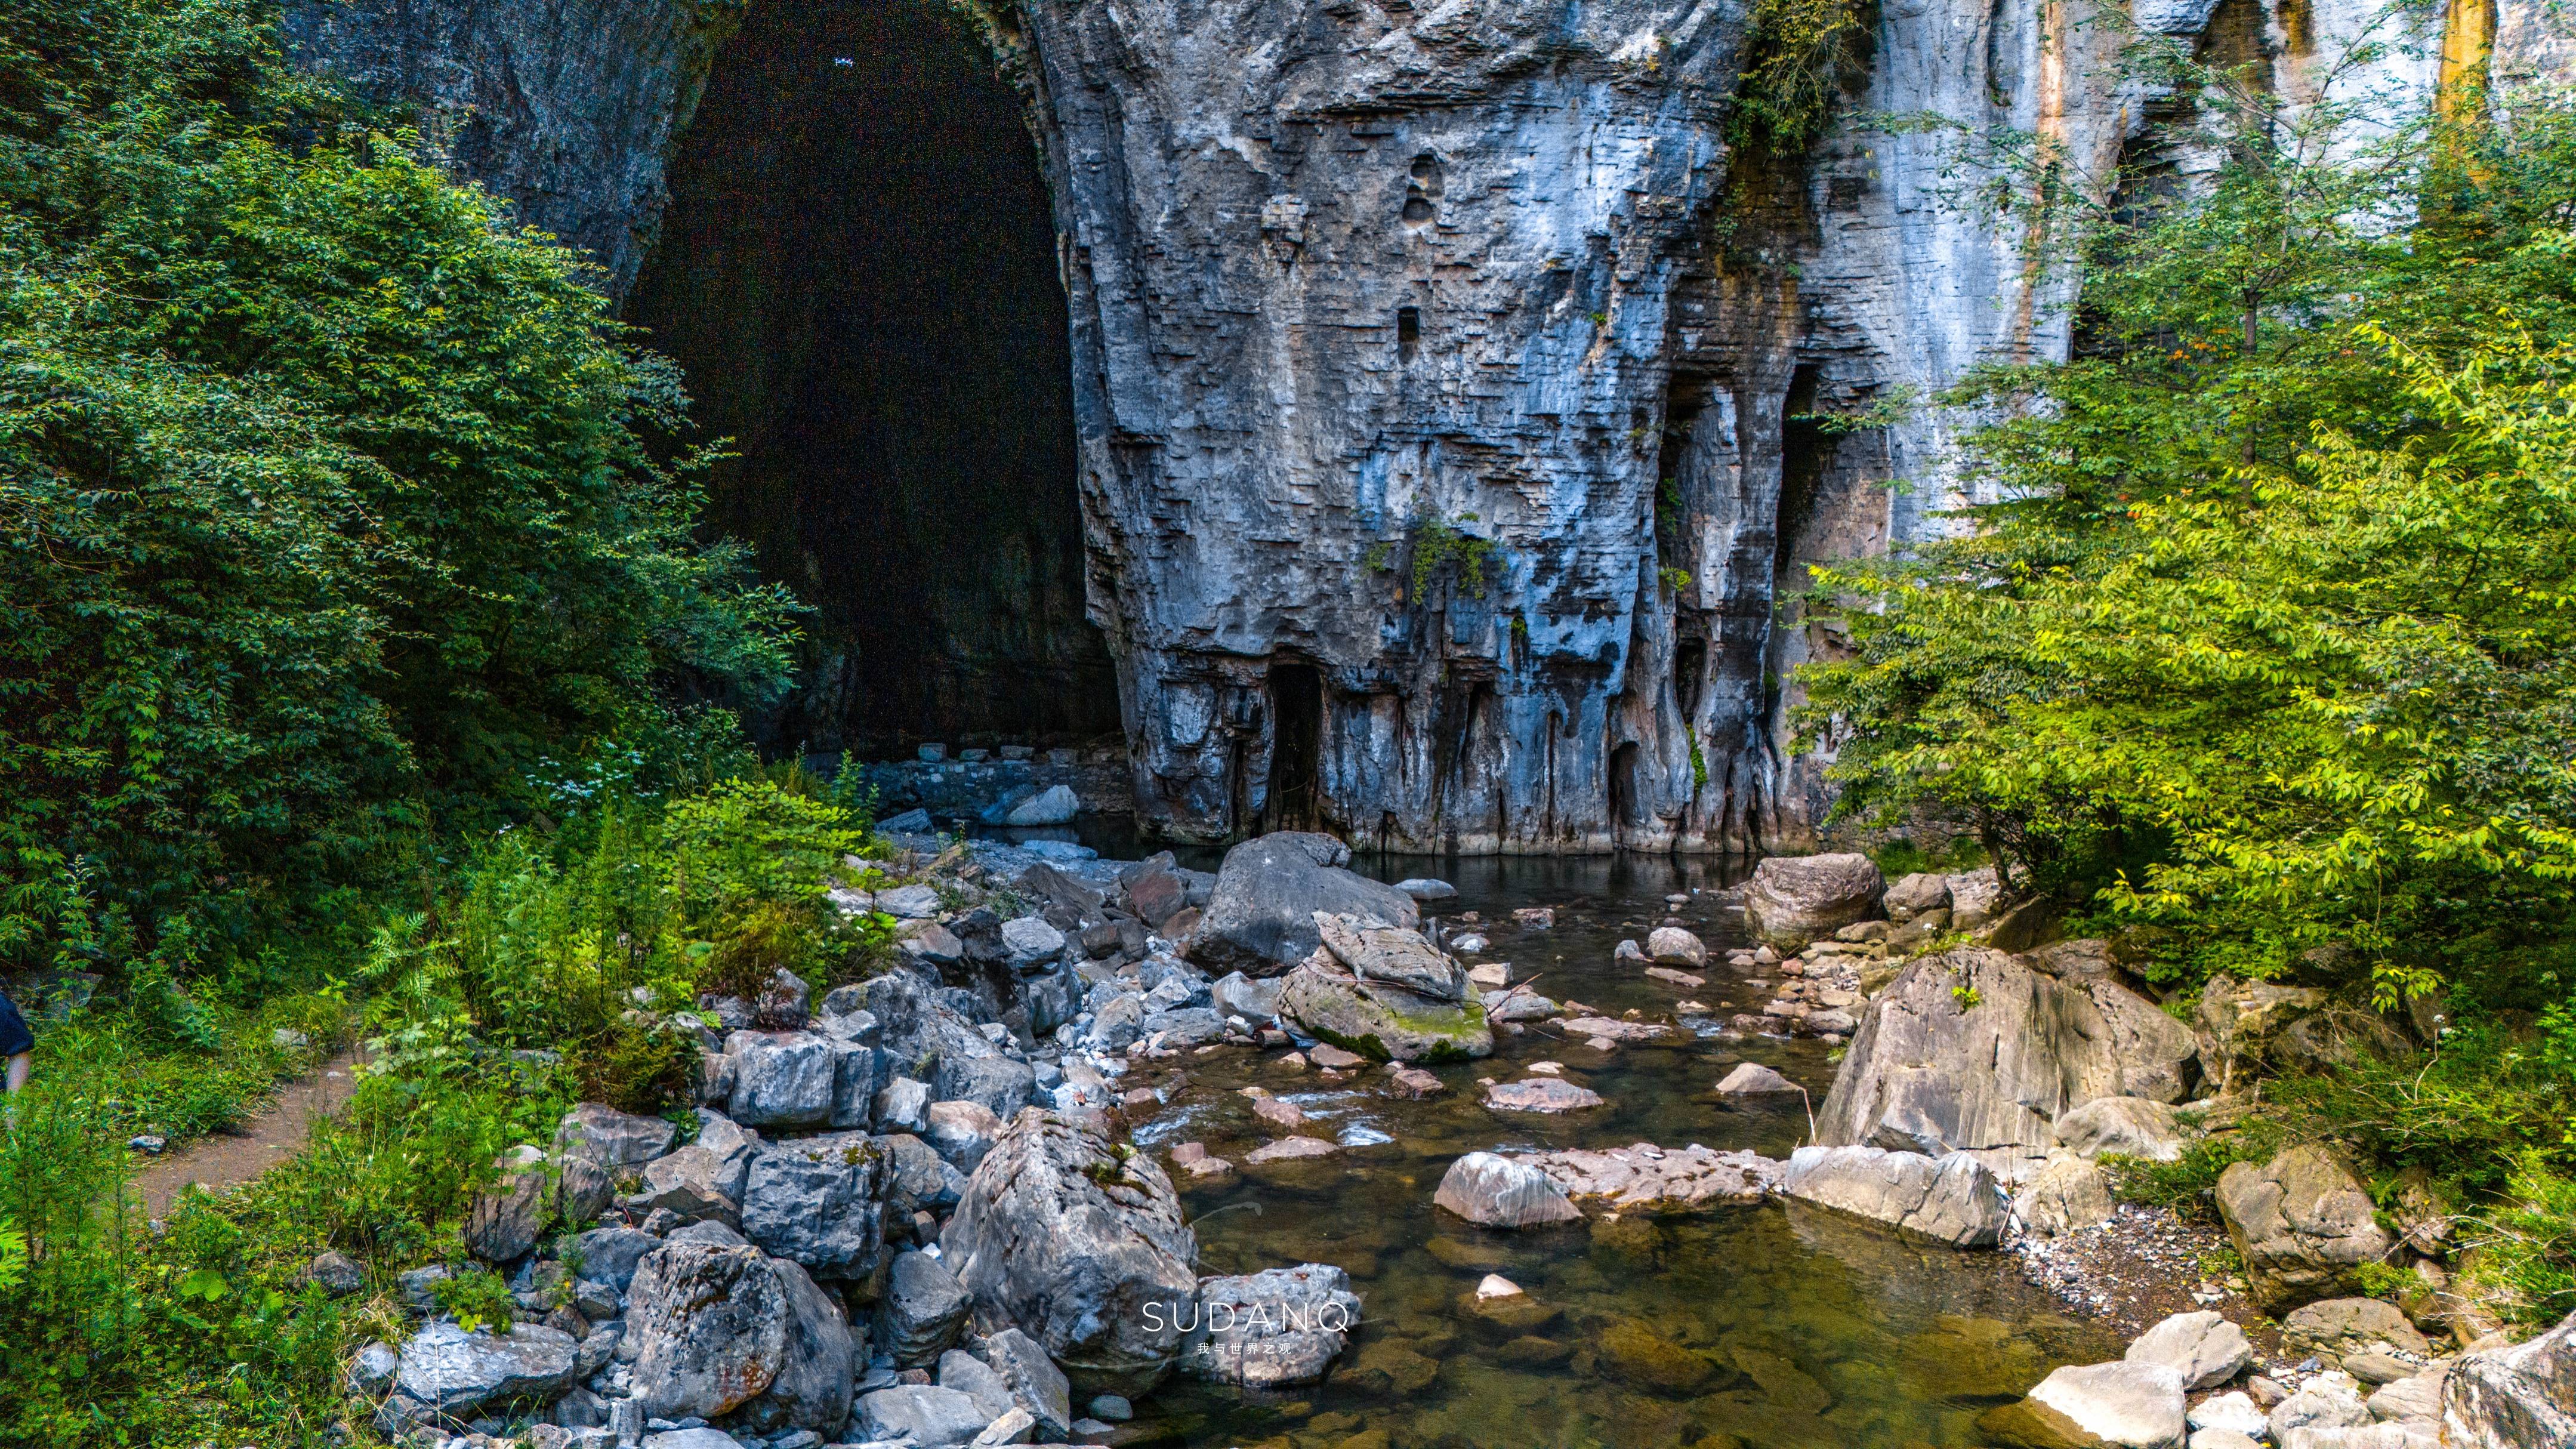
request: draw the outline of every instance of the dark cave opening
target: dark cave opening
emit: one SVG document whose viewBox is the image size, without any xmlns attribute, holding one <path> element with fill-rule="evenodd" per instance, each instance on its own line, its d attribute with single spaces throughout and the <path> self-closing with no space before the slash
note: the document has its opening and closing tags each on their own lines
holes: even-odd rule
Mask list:
<svg viewBox="0 0 2576 1449">
<path fill-rule="evenodd" d="M 901 0 L 815 0 L 756 10 L 717 55 L 696 119 L 677 144 L 664 232 L 627 305 L 627 316 L 684 369 L 695 401 L 693 441 L 729 437 L 734 454 L 709 474 L 711 528 L 751 542 L 764 576 L 786 582 L 812 606 L 805 686 L 764 732 L 773 750 L 887 749 L 918 740 L 1083 740 L 1119 730 L 1115 681 L 1102 635 L 1086 618 L 1067 318 L 1045 185 L 1018 94 L 996 76 L 982 44 L 951 11 Z"/>
<path fill-rule="evenodd" d="M 1834 439 L 1813 417 L 1821 382 L 1820 370 L 1814 363 L 1801 363 L 1794 369 L 1782 407 L 1780 443 L 1781 476 L 1775 520 L 1773 577 L 1775 599 L 1796 591 L 1805 582 L 1797 567 L 1802 561 L 1801 550 L 1832 453 Z"/>
<path fill-rule="evenodd" d="M 1322 828 L 1321 760 L 1322 756 L 1323 686 L 1320 672 L 1309 664 L 1278 664 L 1268 671 L 1268 692 L 1274 734 L 1263 830 L 1309 830 Z"/>
</svg>

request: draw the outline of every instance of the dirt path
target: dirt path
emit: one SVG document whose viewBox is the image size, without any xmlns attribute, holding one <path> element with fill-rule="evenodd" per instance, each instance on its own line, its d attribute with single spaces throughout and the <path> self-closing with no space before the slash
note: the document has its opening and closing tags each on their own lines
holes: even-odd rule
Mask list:
<svg viewBox="0 0 2576 1449">
<path fill-rule="evenodd" d="M 230 1132 L 204 1138 L 139 1170 L 133 1180 L 147 1216 L 159 1218 L 189 1183 L 198 1183 L 216 1194 L 248 1182 L 300 1152 L 316 1122 L 337 1115 L 355 1089 L 357 1054 L 353 1049 L 322 1064 L 313 1074 L 282 1085 L 274 1102 Z"/>
</svg>

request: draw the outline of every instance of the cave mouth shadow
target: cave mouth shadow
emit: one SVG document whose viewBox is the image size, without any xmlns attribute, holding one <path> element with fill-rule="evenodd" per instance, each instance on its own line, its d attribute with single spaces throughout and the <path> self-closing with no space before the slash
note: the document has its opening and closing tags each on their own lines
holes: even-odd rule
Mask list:
<svg viewBox="0 0 2576 1449">
<path fill-rule="evenodd" d="M 801 689 L 754 730 L 769 750 L 891 752 L 921 740 L 1082 742 L 1119 732 L 1116 682 L 1103 634 L 1087 620 L 1067 313 L 1044 179 L 1018 93 L 998 78 L 980 40 L 946 8 L 893 0 L 812 0 L 796 6 L 756 7 L 717 55 L 693 124 L 676 141 L 663 234 L 626 304 L 626 318 L 683 368 L 695 403 L 690 441 L 733 440 L 708 477 L 708 529 L 748 541 L 761 571 L 812 604 Z"/>
</svg>

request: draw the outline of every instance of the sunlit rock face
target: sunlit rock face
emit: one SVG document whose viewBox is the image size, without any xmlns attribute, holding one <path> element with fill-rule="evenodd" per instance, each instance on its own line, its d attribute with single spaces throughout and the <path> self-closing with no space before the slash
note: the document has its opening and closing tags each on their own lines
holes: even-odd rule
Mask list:
<svg viewBox="0 0 2576 1449">
<path fill-rule="evenodd" d="M 2538 0 L 2432 10 L 2258 0 L 1882 0 L 1824 137 L 1794 157 L 1737 155 L 1727 140 L 1748 31 L 1744 0 L 1232 1 L 1036 0 L 984 16 L 1006 51 L 1042 155 L 1066 304 L 1086 612 L 1107 637 L 1143 824 L 1185 839 L 1320 824 L 1364 844 L 1483 852 L 1798 847 L 1824 817 L 1831 746 L 1795 748 L 1796 667 L 1837 645 L 1795 608 L 1811 563 L 1879 553 L 1958 525 L 1944 514 L 1991 493 L 1955 456 L 1970 417 L 1927 401 L 1979 363 L 2065 356 L 2072 284 L 2049 256 L 2074 201 L 2048 203 L 2015 158 L 2050 155 L 2074 197 L 2101 202 L 2125 162 L 2181 184 L 2215 164 L 2177 100 L 2127 76 L 2120 53 L 2138 35 L 2170 37 L 2281 99 L 2292 122 L 2329 99 L 2354 105 L 2361 131 L 2420 117 L 2446 78 L 2563 74 L 2569 42 Z M 302 57 L 456 120 L 454 161 L 605 261 L 621 289 L 660 209 L 662 154 L 698 91 L 712 12 L 655 0 L 360 0 L 336 7 L 298 0 L 289 19 Z M 921 710 L 979 696 L 975 675 L 1071 655 L 1074 645 L 1017 653 L 968 649 Z M 971 507 L 927 473 L 906 486 L 898 510 Z M 996 626 L 1060 635 L 1041 602 Z"/>
</svg>

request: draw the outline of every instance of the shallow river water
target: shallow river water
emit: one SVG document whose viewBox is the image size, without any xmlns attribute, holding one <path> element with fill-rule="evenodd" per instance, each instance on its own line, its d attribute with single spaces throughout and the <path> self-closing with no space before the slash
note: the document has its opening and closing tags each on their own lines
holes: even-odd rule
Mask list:
<svg viewBox="0 0 2576 1449">
<path fill-rule="evenodd" d="M 1268 1396 L 1175 1381 L 1143 1403 L 1124 1443 L 1312 1449 L 1573 1449 L 1577 1446 L 1833 1449 L 1976 1445 L 1975 1414 L 2026 1390 L 2055 1365 L 2118 1356 L 2111 1334 L 2067 1317 L 2001 1255 L 1936 1249 L 1806 1207 L 1733 1207 L 1678 1220 L 1603 1220 L 1513 1233 L 1481 1230 L 1432 1207 L 1446 1165 L 1465 1151 L 1692 1144 L 1785 1156 L 1809 1130 L 1799 1098 L 1738 1106 L 1711 1091 L 1728 1065 L 1747 1058 L 1775 1067 L 1822 1099 L 1834 1069 L 1823 1044 L 1758 1038 L 1731 1046 L 1706 1037 L 1717 1022 L 1692 1016 L 1670 1046 L 1630 1045 L 1604 1055 L 1541 1024 L 1498 1040 L 1494 1059 L 1434 1068 L 1449 1090 L 1418 1103 L 1389 1093 L 1382 1072 L 1363 1068 L 1337 1084 L 1285 1069 L 1280 1055 L 1229 1050 L 1137 1065 L 1118 1085 L 1162 1088 L 1164 1106 L 1136 1127 L 1137 1142 L 1160 1153 L 1189 1140 L 1236 1161 L 1275 1135 L 1235 1089 L 1257 1083 L 1308 1113 L 1306 1132 L 1345 1143 L 1333 1157 L 1249 1169 L 1205 1186 L 1173 1172 L 1200 1238 L 1203 1273 L 1238 1273 L 1314 1260 L 1346 1269 L 1365 1307 L 1355 1343 L 1323 1385 Z M 1385 878 L 1437 873 L 1462 892 L 1437 913 L 1479 912 L 1492 948 L 1469 961 L 1504 960 L 1545 995 L 1668 1022 L 1687 996 L 1723 1016 L 1760 1007 L 1764 990 L 1723 964 L 1723 948 L 1743 942 L 1740 914 L 1720 904 L 1715 864 L 1626 857 L 1576 860 L 1362 860 L 1358 868 Z M 1715 956 L 1704 987 L 1682 991 L 1612 962 L 1617 940 L 1642 936 L 1669 913 L 1701 935 Z M 1478 1079 L 1519 1080 L 1542 1058 L 1607 1099 L 1605 1107 L 1554 1118 L 1484 1108 Z M 1537 1307 L 1507 1325 L 1474 1312 L 1471 1292 L 1488 1271 L 1520 1284 Z M 1554 906 L 1553 929 L 1517 928 L 1512 909 Z"/>
</svg>

